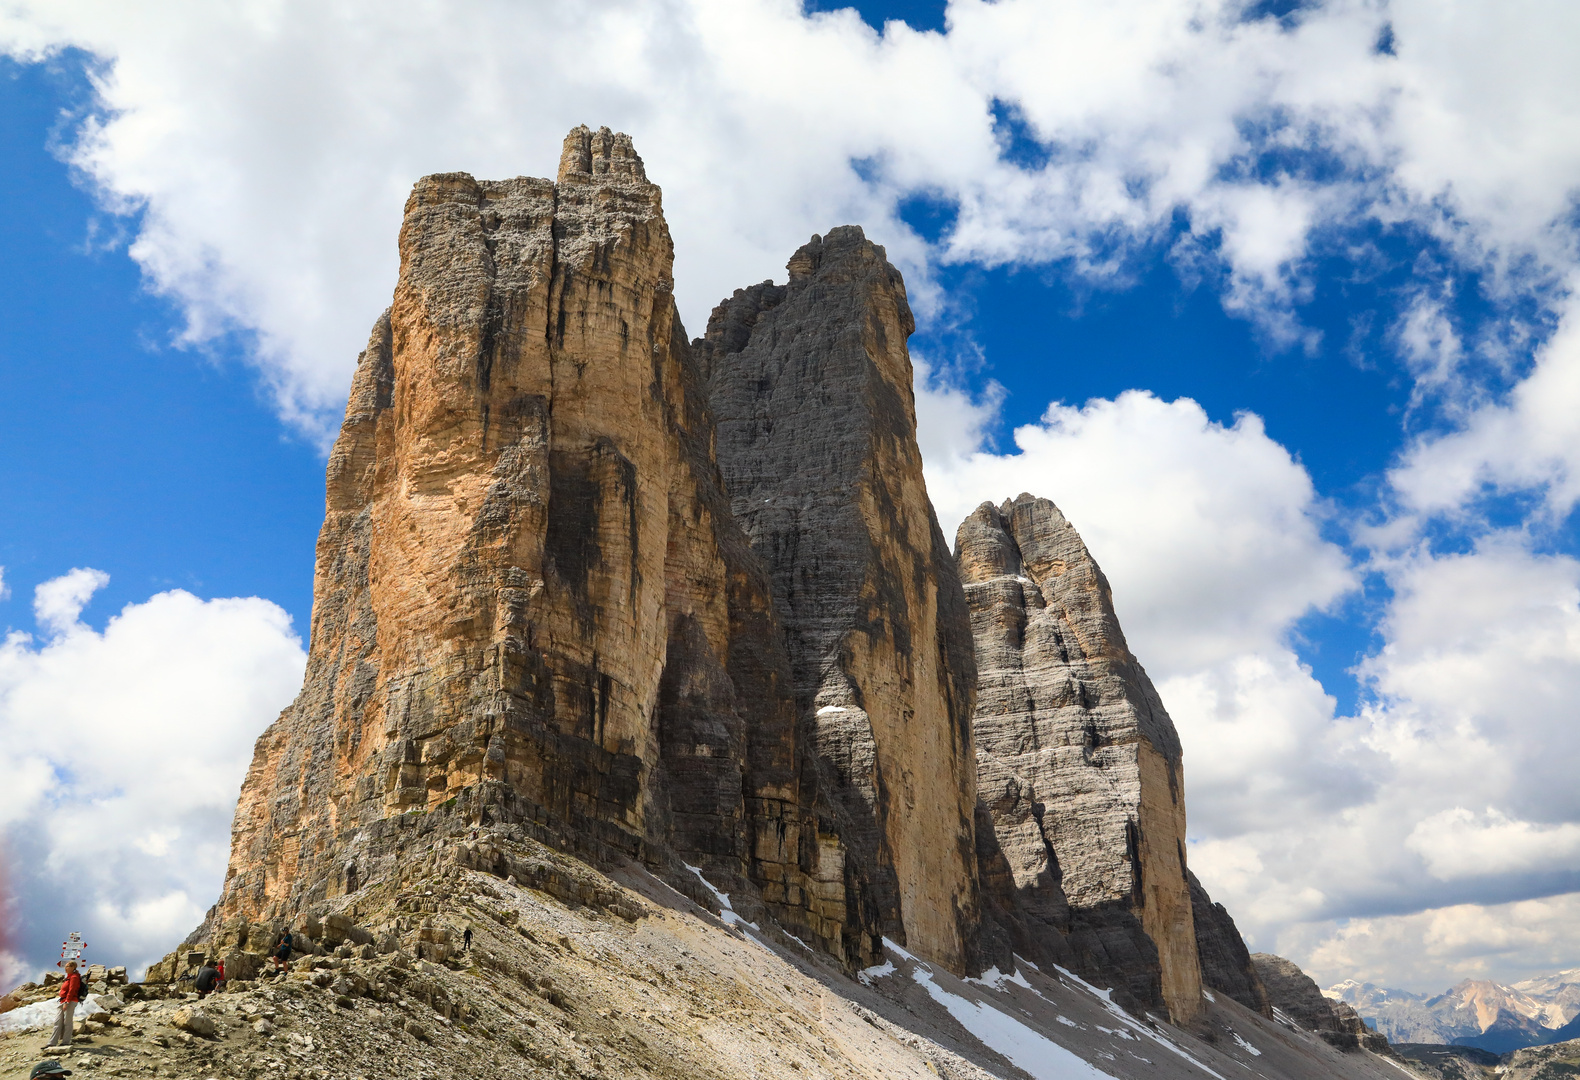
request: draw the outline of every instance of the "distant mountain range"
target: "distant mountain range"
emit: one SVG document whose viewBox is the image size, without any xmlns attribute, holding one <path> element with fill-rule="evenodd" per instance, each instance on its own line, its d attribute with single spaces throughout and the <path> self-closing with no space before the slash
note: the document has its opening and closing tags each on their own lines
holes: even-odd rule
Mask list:
<svg viewBox="0 0 1580 1080">
<path fill-rule="evenodd" d="M 1328 997 L 1348 1003 L 1370 1024 L 1394 1043 L 1432 1043 L 1471 1046 L 1501 1054 L 1515 1049 L 1580 1038 L 1580 968 L 1505 985 L 1485 980 L 1466 980 L 1434 998 L 1348 979 L 1323 991 Z"/>
</svg>

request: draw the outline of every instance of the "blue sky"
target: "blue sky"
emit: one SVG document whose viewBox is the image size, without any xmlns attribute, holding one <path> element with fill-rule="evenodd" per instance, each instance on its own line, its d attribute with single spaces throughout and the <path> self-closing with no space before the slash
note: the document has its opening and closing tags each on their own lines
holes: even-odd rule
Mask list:
<svg viewBox="0 0 1580 1080">
<path fill-rule="evenodd" d="M 8 963 L 25 967 L 62 933 L 40 906 L 49 873 L 86 874 L 81 928 L 144 961 L 181 936 L 217 893 L 230 807 L 252 740 L 296 690 L 325 460 L 356 352 L 394 284 L 394 239 L 405 190 L 426 171 L 551 174 L 562 131 L 581 121 L 629 130 L 666 195 L 682 314 L 695 335 L 712 303 L 735 287 L 773 275 L 810 232 L 859 221 L 905 271 L 917 312 L 918 408 L 930 487 L 947 531 L 978 501 L 1033 491 L 1059 502 L 1108 572 L 1131 644 L 1158 683 L 1186 745 L 1193 866 L 1258 947 L 1289 954 L 1326 982 L 1354 976 L 1419 989 L 1580 964 L 1580 808 L 1567 775 L 1580 745 L 1570 703 L 1580 691 L 1580 575 L 1574 521 L 1580 463 L 1580 332 L 1570 295 L 1579 266 L 1580 102 L 1551 6 L 1465 5 L 1449 20 L 1423 0 L 1282 5 L 1125 3 L 1090 10 L 1025 0 L 860 6 L 670 0 L 657 23 L 636 4 L 609 9 L 628 34 L 593 41 L 573 5 L 334 13 L 286 2 L 266 26 L 218 12 L 134 20 L 78 0 L 0 16 L 0 181 L 12 211 L 0 225 L 0 395 L 2 623 L 14 633 L 0 653 L 0 780 L 25 793 L 2 815 L 21 934 Z M 493 50 L 505 24 L 569 57 L 620 40 L 622 59 L 561 71 Z"/>
<path fill-rule="evenodd" d="M 205 596 L 258 595 L 276 600 L 304 625 L 311 606 L 312 545 L 322 514 L 322 459 L 317 447 L 283 426 L 238 355 L 246 340 L 220 340 L 201 350 L 172 347 L 182 319 L 169 303 L 149 294 L 124 248 L 137 223 L 103 214 L 49 147 L 92 100 L 79 56 L 45 65 L 0 60 L 0 172 L 6 205 L 26 209 L 1 220 L 0 365 L 6 390 L 0 452 L 14 465 L 0 476 L 0 500 L 9 509 L 0 539 L 0 562 L 13 597 L 0 622 L 32 630 L 27 600 L 35 586 L 74 566 L 93 566 L 111 573 L 111 582 L 94 600 L 95 621 L 154 592 L 180 587 Z"/>
</svg>

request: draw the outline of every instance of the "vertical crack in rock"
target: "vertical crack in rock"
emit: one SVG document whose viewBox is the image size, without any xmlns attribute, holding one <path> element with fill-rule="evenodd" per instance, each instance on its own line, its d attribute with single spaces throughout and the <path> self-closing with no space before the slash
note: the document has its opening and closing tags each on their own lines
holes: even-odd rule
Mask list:
<svg viewBox="0 0 1580 1080">
<path fill-rule="evenodd" d="M 983 503 L 958 529 L 956 553 L 972 618 L 979 682 L 973 723 L 983 824 L 993 836 L 978 838 L 989 904 L 1018 952 L 1059 962 L 1070 953 L 1078 968 L 1111 981 L 1142 1005 L 1163 1004 L 1178 1023 L 1199 1012 L 1201 979 L 1191 894 L 1184 862 L 1185 817 L 1180 743 L 1171 721 L 1145 672 L 1129 651 L 1113 609 L 1110 586 L 1079 537 L 1052 502 L 1024 495 L 1001 506 Z"/>
<path fill-rule="evenodd" d="M 788 643 L 796 707 L 817 759 L 814 778 L 833 803 L 846 850 L 845 876 L 851 907 L 870 906 L 882 931 L 922 955 L 961 971 L 977 965 L 979 920 L 974 845 L 974 781 L 969 723 L 974 675 L 968 616 L 953 562 L 926 493 L 916 440 L 912 372 L 905 342 L 915 328 L 900 274 L 858 227 L 844 226 L 802 247 L 788 262 L 788 285 L 765 283 L 738 292 L 715 308 L 704 338 L 695 343 L 717 425 L 717 457 L 734 514 L 772 574 L 773 602 Z M 876 960 L 877 942 L 852 940 L 848 950 Z M 846 921 L 852 928 L 868 920 L 853 913 Z"/>
</svg>

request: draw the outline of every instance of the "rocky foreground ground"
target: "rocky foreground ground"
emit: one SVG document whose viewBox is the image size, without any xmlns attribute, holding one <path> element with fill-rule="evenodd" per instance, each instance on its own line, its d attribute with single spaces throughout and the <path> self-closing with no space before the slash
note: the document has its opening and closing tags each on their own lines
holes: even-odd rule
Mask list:
<svg viewBox="0 0 1580 1080">
<path fill-rule="evenodd" d="M 686 896 L 633 864 L 606 874 L 525 838 L 486 834 L 451 846 L 396 884 L 360 892 L 348 906 L 307 921 L 306 954 L 277 976 L 265 968 L 199 1003 L 179 977 L 200 957 L 221 951 L 213 942 L 192 942 L 152 970 L 165 980 L 105 990 L 95 998 L 108 1012 L 88 1023 L 64 1061 L 81 1075 L 217 1078 L 663 1077 L 1019 1078 L 1118 1077 L 1398 1077 L 1402 1065 L 1363 1050 L 1340 1052 L 1309 1032 L 1271 1022 L 1217 995 L 1188 1031 L 1153 1016 L 1132 1017 L 1073 975 L 1021 965 L 1018 973 L 965 981 L 890 946 L 886 963 L 853 976 L 771 927 L 757 930 L 699 880 Z M 34 1030 L 0 1036 L 0 1077 L 26 1076 L 46 1033 Z M 226 967 L 259 967 L 269 934 L 252 933 Z M 506 877 L 468 868 L 479 864 L 514 868 Z M 36 986 L 19 997 L 44 997 L 50 990 Z M 475 934 L 469 951 L 461 945 L 466 927 Z"/>
</svg>

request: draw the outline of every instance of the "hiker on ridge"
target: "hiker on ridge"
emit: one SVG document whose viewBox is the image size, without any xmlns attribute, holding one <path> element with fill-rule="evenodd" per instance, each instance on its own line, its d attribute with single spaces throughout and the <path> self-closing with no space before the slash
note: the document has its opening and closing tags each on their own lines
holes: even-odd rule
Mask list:
<svg viewBox="0 0 1580 1080">
<path fill-rule="evenodd" d="M 77 960 L 67 960 L 65 967 L 66 974 L 61 984 L 57 1019 L 50 1040 L 43 1049 L 47 1051 L 52 1048 L 70 1046 L 74 1038 L 74 1014 L 77 1007 L 86 997 L 86 990 L 78 970 Z"/>
</svg>

